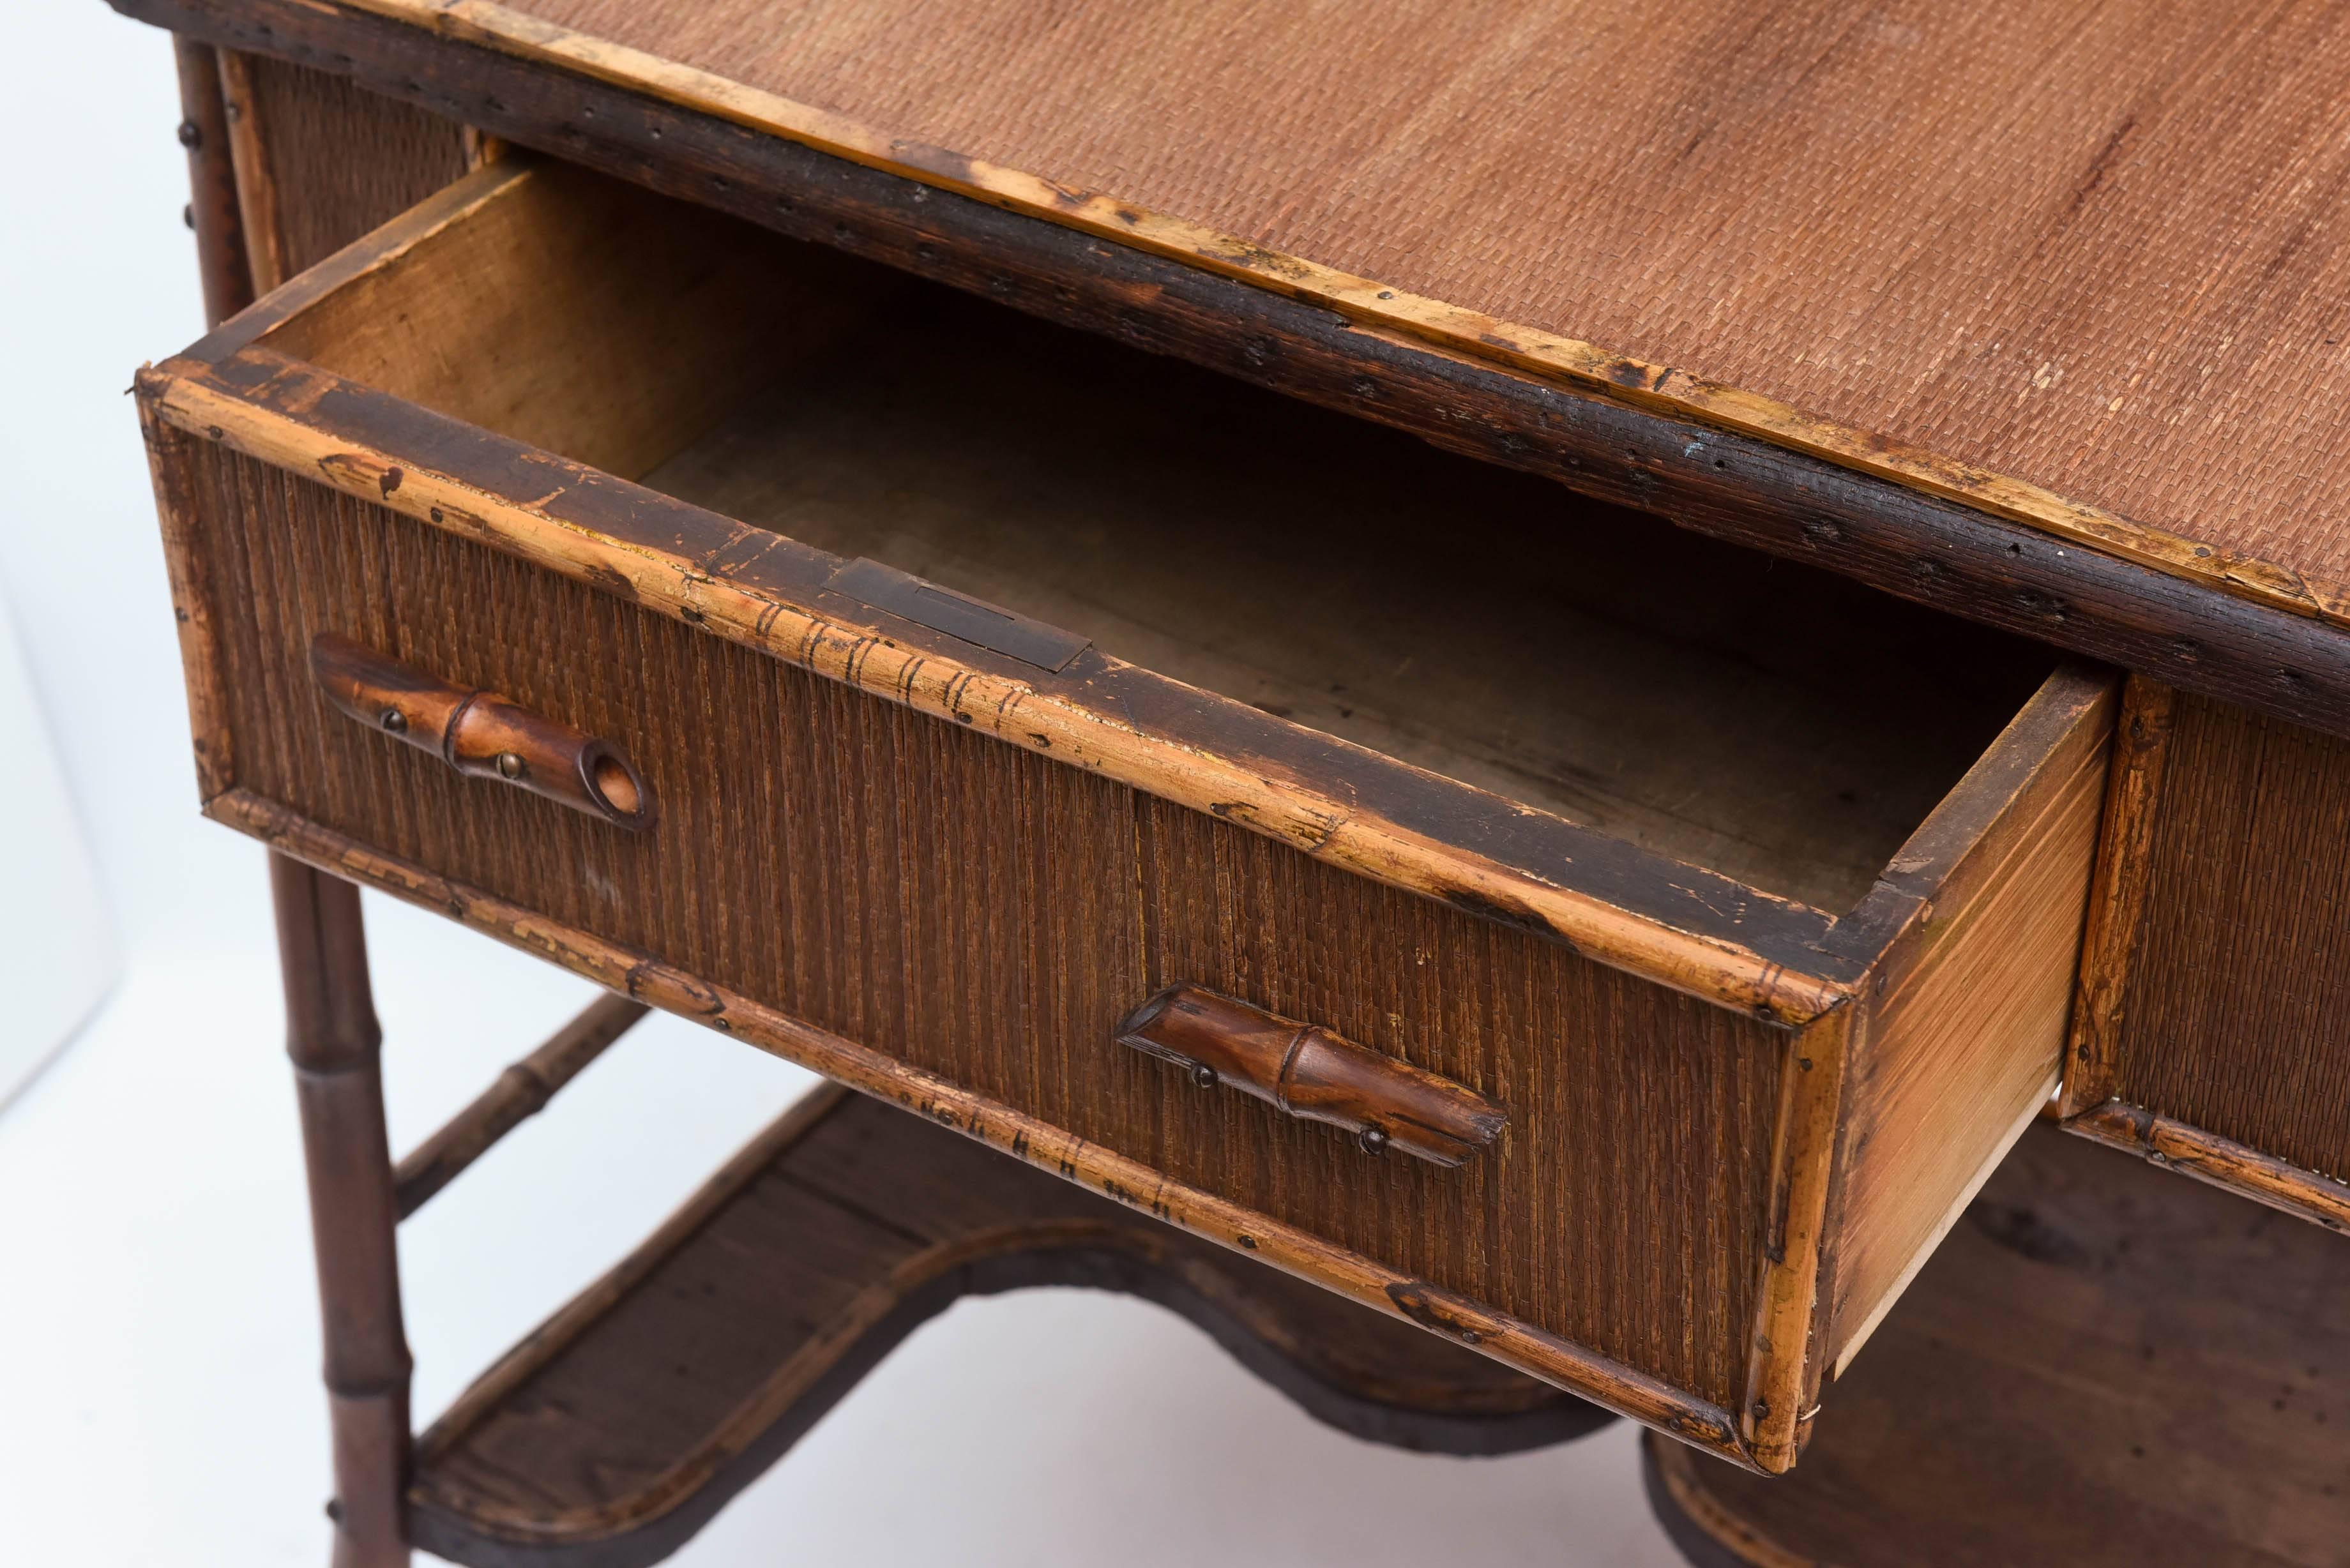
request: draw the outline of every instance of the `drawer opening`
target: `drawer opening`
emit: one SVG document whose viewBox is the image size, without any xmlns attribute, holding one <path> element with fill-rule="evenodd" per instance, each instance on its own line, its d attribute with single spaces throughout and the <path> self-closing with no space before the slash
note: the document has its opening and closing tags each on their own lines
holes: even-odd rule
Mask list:
<svg viewBox="0 0 2350 1568">
<path fill-rule="evenodd" d="M 261 346 L 847 559 L 868 557 L 1092 640 L 1105 653 L 1831 914 L 1850 909 L 2055 665 L 2051 652 L 1801 566 L 1764 557 L 1348 417 L 579 171 L 546 163 L 354 276 L 317 268 L 317 293 L 259 337 Z"/>
</svg>

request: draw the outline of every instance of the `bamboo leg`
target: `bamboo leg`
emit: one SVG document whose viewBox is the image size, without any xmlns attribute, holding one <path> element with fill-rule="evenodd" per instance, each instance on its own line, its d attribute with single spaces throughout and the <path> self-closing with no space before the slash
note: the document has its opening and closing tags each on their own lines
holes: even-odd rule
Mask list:
<svg viewBox="0 0 2350 1568">
<path fill-rule="evenodd" d="M 336 1489 L 333 1568 L 404 1568 L 409 1562 L 401 1505 L 410 1463 L 409 1383 L 411 1361 L 404 1340 L 395 1244 L 396 1210 L 380 1072 L 380 1028 L 373 1013 L 358 888 L 289 858 L 273 854 L 271 867 L 287 1010 L 287 1047 L 296 1069 L 321 1301 Z"/>
<path fill-rule="evenodd" d="M 195 234 L 207 322 L 215 325 L 246 306 L 254 297 L 242 230 L 235 176 L 216 51 L 210 45 L 174 36 L 183 114 L 179 138 L 188 152 L 191 184 L 188 221 Z"/>
<path fill-rule="evenodd" d="M 650 1011 L 645 1005 L 618 995 L 599 997 L 530 1055 L 508 1067 L 488 1089 L 399 1162 L 393 1174 L 399 1219 L 407 1219 L 522 1122 L 542 1110 L 554 1096 Z"/>
<path fill-rule="evenodd" d="M 409 1561 L 402 1509 L 410 1464 L 409 1354 L 404 1338 L 394 1237 L 397 1219 L 380 1072 L 380 1030 L 374 1016 L 357 888 L 273 853 L 270 863 L 287 1013 L 287 1049 L 295 1066 L 319 1282 L 335 1479 L 333 1568 L 404 1568 Z M 223 58 L 210 45 L 175 38 L 192 180 L 191 224 L 196 231 L 208 321 L 216 325 L 254 298 L 223 86 Z"/>
</svg>

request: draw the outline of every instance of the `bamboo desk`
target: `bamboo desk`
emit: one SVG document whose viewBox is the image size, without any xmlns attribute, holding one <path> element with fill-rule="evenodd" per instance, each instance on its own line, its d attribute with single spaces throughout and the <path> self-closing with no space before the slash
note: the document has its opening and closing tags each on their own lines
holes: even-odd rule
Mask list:
<svg viewBox="0 0 2350 1568">
<path fill-rule="evenodd" d="M 204 808 L 274 846 L 328 1308 L 344 1558 L 399 1562 L 410 1539 L 471 1562 L 650 1561 L 778 1451 L 908 1320 L 958 1289 L 1074 1276 L 1161 1294 L 1342 1425 L 1429 1447 L 1552 1441 L 1613 1409 L 1762 1476 L 1787 1471 L 1872 1355 L 1918 1373 L 1900 1300 L 2005 1156 L 2036 1115 L 2334 1231 L 2350 1224 L 2350 533 L 2345 516 L 2342 27 L 2326 6 L 2088 18 L 2039 7 L 1385 7 L 1346 28 L 1221 2 L 1156 10 L 689 0 L 116 0 L 177 33 L 212 336 L 139 379 L 184 645 Z M 847 1293 L 822 1344 L 733 1339 L 626 1499 L 487 1485 L 497 1438 L 597 1393 L 626 1410 L 653 1301 L 777 1170 L 847 1199 L 971 1157 L 899 1117 L 827 1101 L 747 1152 L 709 1197 L 411 1449 L 390 1230 L 650 1006 L 681 1012 L 1094 1189 L 1065 1193 L 1000 1162 L 1003 1191 L 963 1212 L 916 1181 L 884 1206 L 921 1248 L 843 1243 L 830 1272 L 780 1270 L 755 1289 Z M 354 883 L 422 901 L 616 992 L 395 1170 L 384 1146 Z M 1666 1511 L 1734 1521 L 1747 1504 L 1659 1459 Z M 777 1258 L 842 1221 L 837 1204 L 765 1237 Z"/>
</svg>

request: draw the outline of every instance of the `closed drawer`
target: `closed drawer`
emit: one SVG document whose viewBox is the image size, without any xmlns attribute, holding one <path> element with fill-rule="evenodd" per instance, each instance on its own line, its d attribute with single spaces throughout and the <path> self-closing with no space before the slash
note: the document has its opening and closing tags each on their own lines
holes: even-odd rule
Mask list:
<svg viewBox="0 0 2350 1568">
<path fill-rule="evenodd" d="M 1820 1391 L 2055 1083 L 2103 789 L 2110 681 L 2026 646 L 1331 415 L 551 164 L 485 170 L 312 271 L 139 382 L 182 628 L 205 808 L 293 854 L 442 909 L 604 981 L 777 1051 L 1763 1469 L 1791 1464 Z M 1136 1009 L 1174 985 L 1254 1023 L 1172 1046 Z M 1406 1133 L 1420 1091 L 1489 1108 L 1454 1163 Z"/>
</svg>

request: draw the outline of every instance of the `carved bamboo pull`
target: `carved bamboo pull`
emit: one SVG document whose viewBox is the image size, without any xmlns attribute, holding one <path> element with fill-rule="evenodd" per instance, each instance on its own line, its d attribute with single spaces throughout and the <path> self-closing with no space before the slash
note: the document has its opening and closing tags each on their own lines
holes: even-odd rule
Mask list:
<svg viewBox="0 0 2350 1568">
<path fill-rule="evenodd" d="M 1180 1065 L 1202 1088 L 1227 1083 L 1303 1119 L 1322 1122 L 1354 1132 L 1364 1149 L 1375 1153 L 1390 1147 L 1443 1167 L 1456 1167 L 1497 1138 L 1507 1119 L 1503 1106 L 1466 1086 L 1358 1045 L 1325 1028 L 1280 1017 L 1247 1003 L 1187 982 L 1170 987 L 1141 1005 L 1120 1024 L 1118 1043 Z"/>
<path fill-rule="evenodd" d="M 312 642 L 310 663 L 315 680 L 336 708 L 370 728 L 441 757 L 462 774 L 505 782 L 634 832 L 650 826 L 654 815 L 653 794 L 639 774 L 608 742 L 529 711 L 486 691 L 460 687 L 390 659 L 340 635 L 321 632 Z"/>
</svg>

